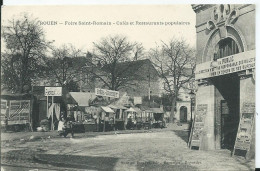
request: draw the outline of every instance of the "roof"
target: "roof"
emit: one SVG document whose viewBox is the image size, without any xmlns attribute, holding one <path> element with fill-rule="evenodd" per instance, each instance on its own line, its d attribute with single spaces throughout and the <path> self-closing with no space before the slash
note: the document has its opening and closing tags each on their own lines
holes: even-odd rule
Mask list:
<svg viewBox="0 0 260 171">
<path fill-rule="evenodd" d="M 107 106 L 111 108 L 114 109 L 127 109 L 127 108 L 121 105 L 120 105 L 111 104 Z"/>
<path fill-rule="evenodd" d="M 137 112 L 135 113 L 141 113 L 143 111 L 139 108 L 135 107 L 132 108 Z"/>
<path fill-rule="evenodd" d="M 124 112 L 136 112 L 136 110 L 131 107 Z"/>
<path fill-rule="evenodd" d="M 110 107 L 106 106 L 101 106 L 101 109 L 108 113 L 114 113 L 114 112 Z"/>
<path fill-rule="evenodd" d="M 163 109 L 159 108 L 150 108 L 153 113 L 164 113 Z"/>
<path fill-rule="evenodd" d="M 116 68 L 116 69 L 118 72 L 122 72 L 128 74 L 135 73 L 139 71 L 140 67 L 144 65 L 144 64 L 148 64 L 152 66 L 151 67 L 150 69 L 154 70 L 158 77 L 158 75 L 159 75 L 157 71 L 152 64 L 152 62 L 148 59 L 145 59 L 141 60 L 129 61 L 117 63 Z M 106 72 L 110 70 L 112 68 L 112 64 L 107 64 L 102 67 L 102 70 Z"/>
<path fill-rule="evenodd" d="M 95 98 L 96 97 L 94 93 L 82 92 L 70 92 L 70 94 L 74 100 L 78 103 L 79 106 L 89 106 L 89 102 L 90 100 Z"/>
</svg>

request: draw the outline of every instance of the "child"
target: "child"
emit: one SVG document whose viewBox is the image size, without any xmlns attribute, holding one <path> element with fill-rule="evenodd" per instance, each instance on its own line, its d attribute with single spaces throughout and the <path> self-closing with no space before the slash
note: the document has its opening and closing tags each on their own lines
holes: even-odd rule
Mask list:
<svg viewBox="0 0 260 171">
<path fill-rule="evenodd" d="M 58 132 L 63 132 L 64 130 L 63 131 L 65 121 L 64 117 L 61 117 L 61 119 L 58 124 Z"/>
</svg>

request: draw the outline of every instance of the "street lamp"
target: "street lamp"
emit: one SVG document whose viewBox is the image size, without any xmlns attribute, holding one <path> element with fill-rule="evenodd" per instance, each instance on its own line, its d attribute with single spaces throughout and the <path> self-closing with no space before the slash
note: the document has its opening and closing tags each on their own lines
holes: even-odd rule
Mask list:
<svg viewBox="0 0 260 171">
<path fill-rule="evenodd" d="M 192 123 L 193 120 L 192 117 L 193 119 L 192 114 L 192 100 L 194 99 L 195 95 L 195 94 L 192 89 L 189 93 L 190 97 L 190 101 L 191 109 L 190 107 L 191 113 L 190 122 Z"/>
</svg>

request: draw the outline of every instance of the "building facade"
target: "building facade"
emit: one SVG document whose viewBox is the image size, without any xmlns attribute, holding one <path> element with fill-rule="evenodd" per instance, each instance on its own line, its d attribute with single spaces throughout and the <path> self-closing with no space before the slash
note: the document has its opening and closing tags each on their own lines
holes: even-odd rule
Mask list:
<svg viewBox="0 0 260 171">
<path fill-rule="evenodd" d="M 195 78 L 198 84 L 196 95 L 196 117 L 202 109 L 206 111 L 204 118 L 204 132 L 201 136 L 200 141 L 200 149 L 206 150 L 223 149 L 221 148 L 233 149 L 235 143 L 240 119 L 244 112 L 254 113 L 255 99 L 255 79 L 254 75 L 255 63 L 255 5 L 218 4 L 220 5 L 207 4 L 209 5 L 191 5 L 196 14 L 196 34 L 197 40 L 196 67 Z M 251 105 L 251 109 L 247 108 Z M 254 147 L 251 142 L 251 147 Z"/>
</svg>

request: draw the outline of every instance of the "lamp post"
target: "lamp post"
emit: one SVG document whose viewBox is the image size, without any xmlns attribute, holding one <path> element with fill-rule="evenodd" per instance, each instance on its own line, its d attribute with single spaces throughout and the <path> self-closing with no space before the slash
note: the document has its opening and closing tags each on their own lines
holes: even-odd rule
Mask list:
<svg viewBox="0 0 260 171">
<path fill-rule="evenodd" d="M 191 113 L 190 118 L 189 131 L 189 136 L 187 137 L 190 137 L 192 126 L 193 121 L 192 112 L 192 100 L 194 99 L 195 95 L 195 94 L 192 89 L 189 93 L 190 97 L 190 106 L 191 104 L 190 108 L 191 112 L 190 110 Z"/>
<path fill-rule="evenodd" d="M 189 93 L 190 97 L 190 102 L 191 108 L 190 106 L 191 113 L 190 120 L 191 124 L 193 120 L 192 117 L 193 119 L 192 114 L 192 101 L 195 96 L 195 94 L 192 89 Z"/>
</svg>

